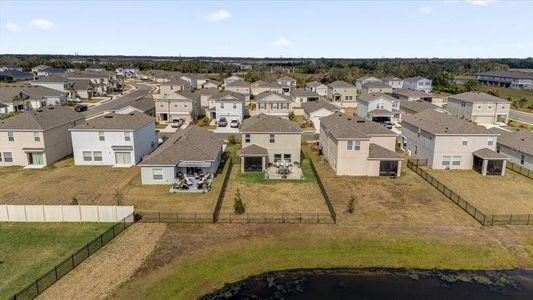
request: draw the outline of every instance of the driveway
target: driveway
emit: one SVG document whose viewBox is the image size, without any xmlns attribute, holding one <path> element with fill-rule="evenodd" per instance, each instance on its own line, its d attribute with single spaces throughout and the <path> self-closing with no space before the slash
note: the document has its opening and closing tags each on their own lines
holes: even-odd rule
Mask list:
<svg viewBox="0 0 533 300">
<path fill-rule="evenodd" d="M 509 119 L 510 119 L 522 122 L 527 123 L 533 124 L 533 114 L 522 112 L 514 110 L 511 110 L 509 113 Z"/>
<path fill-rule="evenodd" d="M 152 90 L 151 86 L 143 84 L 131 84 L 136 87 L 136 90 L 130 93 L 115 98 L 104 103 L 90 108 L 86 111 L 82 113 L 87 117 L 95 116 L 105 111 L 107 111 L 119 105 L 124 104 L 147 95 Z"/>
</svg>

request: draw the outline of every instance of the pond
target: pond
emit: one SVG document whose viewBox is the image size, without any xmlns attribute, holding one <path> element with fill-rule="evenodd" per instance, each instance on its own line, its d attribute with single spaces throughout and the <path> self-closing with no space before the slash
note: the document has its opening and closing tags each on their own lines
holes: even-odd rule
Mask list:
<svg viewBox="0 0 533 300">
<path fill-rule="evenodd" d="M 495 271 L 447 271 L 425 270 L 387 269 L 372 269 L 350 270 L 342 269 L 338 270 L 301 270 L 274 272 L 267 273 L 249 278 L 240 282 L 229 284 L 219 290 L 204 296 L 200 299 L 286 299 L 290 300 L 309 299 L 446 299 L 495 299 L 533 299 L 533 271 L 517 270 Z"/>
</svg>

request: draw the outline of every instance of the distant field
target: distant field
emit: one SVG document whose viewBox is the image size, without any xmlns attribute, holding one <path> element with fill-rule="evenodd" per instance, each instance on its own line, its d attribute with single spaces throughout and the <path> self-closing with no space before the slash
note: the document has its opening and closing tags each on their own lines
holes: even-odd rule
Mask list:
<svg viewBox="0 0 533 300">
<path fill-rule="evenodd" d="M 533 108 L 528 108 L 533 106 L 533 91 L 525 90 L 519 90 L 507 88 L 502 88 L 486 86 L 481 86 L 480 91 L 486 92 L 492 89 L 496 90 L 501 98 L 508 99 L 509 96 L 513 102 L 522 99 L 520 98 L 525 98 L 527 101 L 521 108 L 513 107 L 515 109 L 527 112 L 533 112 Z"/>
<path fill-rule="evenodd" d="M 72 253 L 80 248 L 110 227 L 109 223 L 35 223 L 0 223 L 0 299 L 6 299 L 14 294 L 55 266 Z"/>
</svg>

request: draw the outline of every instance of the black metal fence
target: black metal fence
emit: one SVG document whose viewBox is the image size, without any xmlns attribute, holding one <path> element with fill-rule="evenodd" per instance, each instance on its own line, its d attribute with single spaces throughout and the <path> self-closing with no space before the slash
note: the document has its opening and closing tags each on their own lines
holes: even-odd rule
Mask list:
<svg viewBox="0 0 533 300">
<path fill-rule="evenodd" d="M 421 168 L 419 161 L 407 160 L 407 166 L 442 193 L 449 199 L 461 208 L 481 224 L 484 225 L 528 225 L 533 224 L 533 215 L 529 214 L 503 214 L 499 215 L 491 214 L 491 215 L 484 213 L 465 199 L 427 172 Z"/>
<path fill-rule="evenodd" d="M 301 224 L 333 224 L 334 221 L 330 214 L 326 213 L 249 213 L 239 214 L 232 212 L 225 212 L 219 214 L 218 223 L 278 223 Z"/>
<path fill-rule="evenodd" d="M 511 170 L 524 176 L 528 177 L 529 179 L 533 179 L 533 171 L 526 168 L 520 165 L 507 161 L 506 163 L 506 167 Z"/>
<path fill-rule="evenodd" d="M 133 214 L 114 224 L 114 225 L 106 231 L 74 253 L 26 287 L 11 297 L 10 300 L 34 299 L 36 297 L 85 260 L 134 223 Z"/>
<path fill-rule="evenodd" d="M 223 182 L 218 194 L 216 204 L 214 210 L 212 214 L 212 222 L 215 223 L 219 220 L 218 219 L 223 202 L 223 199 L 225 195 L 225 191 L 227 187 L 232 169 L 233 167 L 233 157 L 229 157 L 229 158 L 226 163 L 229 164 L 229 165 L 224 174 Z"/>
<path fill-rule="evenodd" d="M 210 212 L 137 212 L 139 222 L 148 223 L 213 223 L 213 214 Z"/>
<path fill-rule="evenodd" d="M 311 168 L 319 186 L 322 195 L 325 200 L 326 203 L 331 217 L 333 221 L 333 223 L 336 223 L 336 213 L 334 209 L 333 205 L 329 197 L 320 177 L 316 169 L 313 161 L 311 157 L 309 157 L 309 160 Z"/>
</svg>

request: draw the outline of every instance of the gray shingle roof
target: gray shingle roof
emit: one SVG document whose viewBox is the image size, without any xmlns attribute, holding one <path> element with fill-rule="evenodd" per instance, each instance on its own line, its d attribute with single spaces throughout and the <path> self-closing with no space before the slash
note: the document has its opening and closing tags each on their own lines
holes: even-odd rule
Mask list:
<svg viewBox="0 0 533 300">
<path fill-rule="evenodd" d="M 245 87 L 249 88 L 250 87 L 250 83 L 246 82 L 242 80 L 239 80 L 235 81 L 227 85 L 227 87 Z"/>
<path fill-rule="evenodd" d="M 400 110 L 406 110 L 415 113 L 421 112 L 425 110 L 432 109 L 434 110 L 440 107 L 429 102 L 421 100 L 416 100 L 414 101 L 401 101 L 400 104 Z"/>
<path fill-rule="evenodd" d="M 245 101 L 245 97 L 243 94 L 231 92 L 232 91 L 223 91 L 213 95 L 210 99 L 210 100 L 221 101 L 231 101 L 229 102 L 239 101 L 243 102 Z"/>
<path fill-rule="evenodd" d="M 533 132 L 527 131 L 522 131 L 508 132 L 503 130 L 497 129 L 490 129 L 490 131 L 495 133 L 499 133 L 501 135 L 497 139 L 497 143 L 509 148 L 514 149 L 523 153 L 533 156 Z"/>
<path fill-rule="evenodd" d="M 64 82 L 69 81 L 66 77 L 54 74 L 55 75 L 44 77 L 42 77 L 36 80 L 31 81 L 37 83 L 42 82 Z"/>
<path fill-rule="evenodd" d="M 317 86 L 323 85 L 323 84 L 317 81 L 312 81 L 307 83 L 306 82 L 306 86 L 315 87 L 319 87 Z"/>
<path fill-rule="evenodd" d="M 160 84 L 162 86 L 187 86 L 189 83 L 186 81 L 180 78 L 175 78 Z"/>
<path fill-rule="evenodd" d="M 505 103 L 509 102 L 508 100 L 493 96 L 489 94 L 481 92 L 467 92 L 459 94 L 453 95 L 448 96 L 448 99 L 456 99 L 461 101 L 470 102 L 505 102 Z"/>
<path fill-rule="evenodd" d="M 395 94 L 407 97 L 420 97 L 418 98 L 427 97 L 434 97 L 431 95 L 417 90 L 401 89 L 393 89 L 393 94 Z"/>
<path fill-rule="evenodd" d="M 496 152 L 490 149 L 486 148 L 483 148 L 473 152 L 472 154 L 483 159 L 503 160 L 505 160 L 509 158 L 507 157 L 502 154 Z"/>
<path fill-rule="evenodd" d="M 283 76 L 279 78 L 278 77 L 278 81 L 295 81 L 297 80 L 293 78 L 288 76 Z"/>
<path fill-rule="evenodd" d="M 128 114 L 118 114 L 112 113 L 97 117 L 86 121 L 73 128 L 73 130 L 90 130 L 94 129 L 99 130 L 135 130 L 141 128 L 150 123 L 155 122 L 153 117 L 147 115 L 143 113 L 137 112 L 133 112 Z"/>
<path fill-rule="evenodd" d="M 179 131 L 172 135 L 162 144 L 142 161 L 139 165 L 145 166 L 156 165 L 154 166 L 176 165 L 182 161 L 215 161 L 222 148 L 223 140 L 217 138 L 215 134 L 203 128 L 193 125 L 183 130 Z"/>
<path fill-rule="evenodd" d="M 130 106 L 145 112 L 149 111 L 155 108 L 155 103 L 153 98 L 151 95 L 147 95 L 147 96 L 139 98 L 133 100 L 116 106 L 113 110 L 116 110 L 124 108 L 128 106 Z"/>
<path fill-rule="evenodd" d="M 394 76 L 385 76 L 387 77 L 382 77 L 381 79 L 383 82 L 388 81 L 399 81 L 403 80 L 399 78 Z"/>
<path fill-rule="evenodd" d="M 14 69 L 12 70 L 8 70 L 1 72 L 0 73 L 0 77 L 9 77 L 14 79 L 15 80 L 26 80 L 33 79 L 33 74 L 19 71 L 19 70 Z"/>
<path fill-rule="evenodd" d="M 477 73 L 474 75 L 483 76 L 500 77 L 504 78 L 521 79 L 532 79 L 533 81 L 533 73 L 522 72 L 514 71 L 490 71 L 486 72 Z"/>
<path fill-rule="evenodd" d="M 275 97 L 268 100 L 269 101 L 280 102 L 291 101 L 291 99 L 289 96 L 280 94 L 275 92 L 270 91 L 266 91 L 261 93 L 256 96 L 256 102 L 265 102 L 267 97 L 274 95 Z"/>
<path fill-rule="evenodd" d="M 309 101 L 311 102 L 306 102 L 301 104 L 302 109 L 307 113 L 309 114 L 318 110 L 322 109 L 326 109 L 330 111 L 335 112 L 339 111 L 340 109 L 339 107 L 330 103 L 322 101 Z"/>
<path fill-rule="evenodd" d="M 291 94 L 296 97 L 318 97 L 320 96 L 316 93 L 302 88 L 300 88 L 292 90 Z"/>
<path fill-rule="evenodd" d="M 302 131 L 298 124 L 289 120 L 274 116 L 261 113 L 254 116 L 244 120 L 242 126 L 241 131 L 244 133 L 252 132 L 257 133 L 301 133 Z"/>
<path fill-rule="evenodd" d="M 83 120 L 84 116 L 72 110 L 58 106 L 52 106 L 33 111 L 25 112 L 4 120 L 0 120 L 0 130 L 46 130 L 71 122 Z"/>
<path fill-rule="evenodd" d="M 240 156 L 260 156 L 258 157 L 268 156 L 268 150 L 255 144 L 251 144 L 253 145 L 250 145 L 241 149 L 239 153 Z"/>
<path fill-rule="evenodd" d="M 403 159 L 400 153 L 397 153 L 374 143 L 370 143 L 369 146 L 369 152 L 368 159 L 381 160 L 403 160 Z"/>
<path fill-rule="evenodd" d="M 9 86 L 0 88 L 0 102 L 11 103 L 14 97 L 20 95 L 21 91 L 25 95 L 29 96 L 29 99 L 41 99 L 45 97 L 57 97 L 62 95 L 66 93 L 52 89 L 40 86 L 34 86 L 27 85 L 23 86 Z"/>
<path fill-rule="evenodd" d="M 335 88 L 356 88 L 355 86 L 347 82 L 343 81 L 335 81 L 327 85 L 330 87 Z"/>
<path fill-rule="evenodd" d="M 366 139 L 372 136 L 396 136 L 396 134 L 377 123 L 354 116 L 347 116 L 341 113 L 336 113 L 320 119 L 321 126 L 328 130 L 336 139 L 348 139 L 352 138 L 357 139 Z"/>
<path fill-rule="evenodd" d="M 391 96 L 381 93 L 371 93 L 367 94 L 365 93 L 366 94 L 362 94 L 356 98 L 359 101 L 367 102 L 367 103 L 375 100 L 380 98 L 385 99 L 391 101 L 397 101 L 399 100 Z"/>
<path fill-rule="evenodd" d="M 406 123 L 425 131 L 435 135 L 491 135 L 489 131 L 486 128 L 445 113 L 441 113 L 434 110 L 426 110 L 416 114 L 404 117 L 402 123 L 402 124 Z"/>
<path fill-rule="evenodd" d="M 365 83 L 361 86 L 364 88 L 391 88 L 391 86 L 387 84 L 380 81 L 373 81 Z"/>
</svg>

